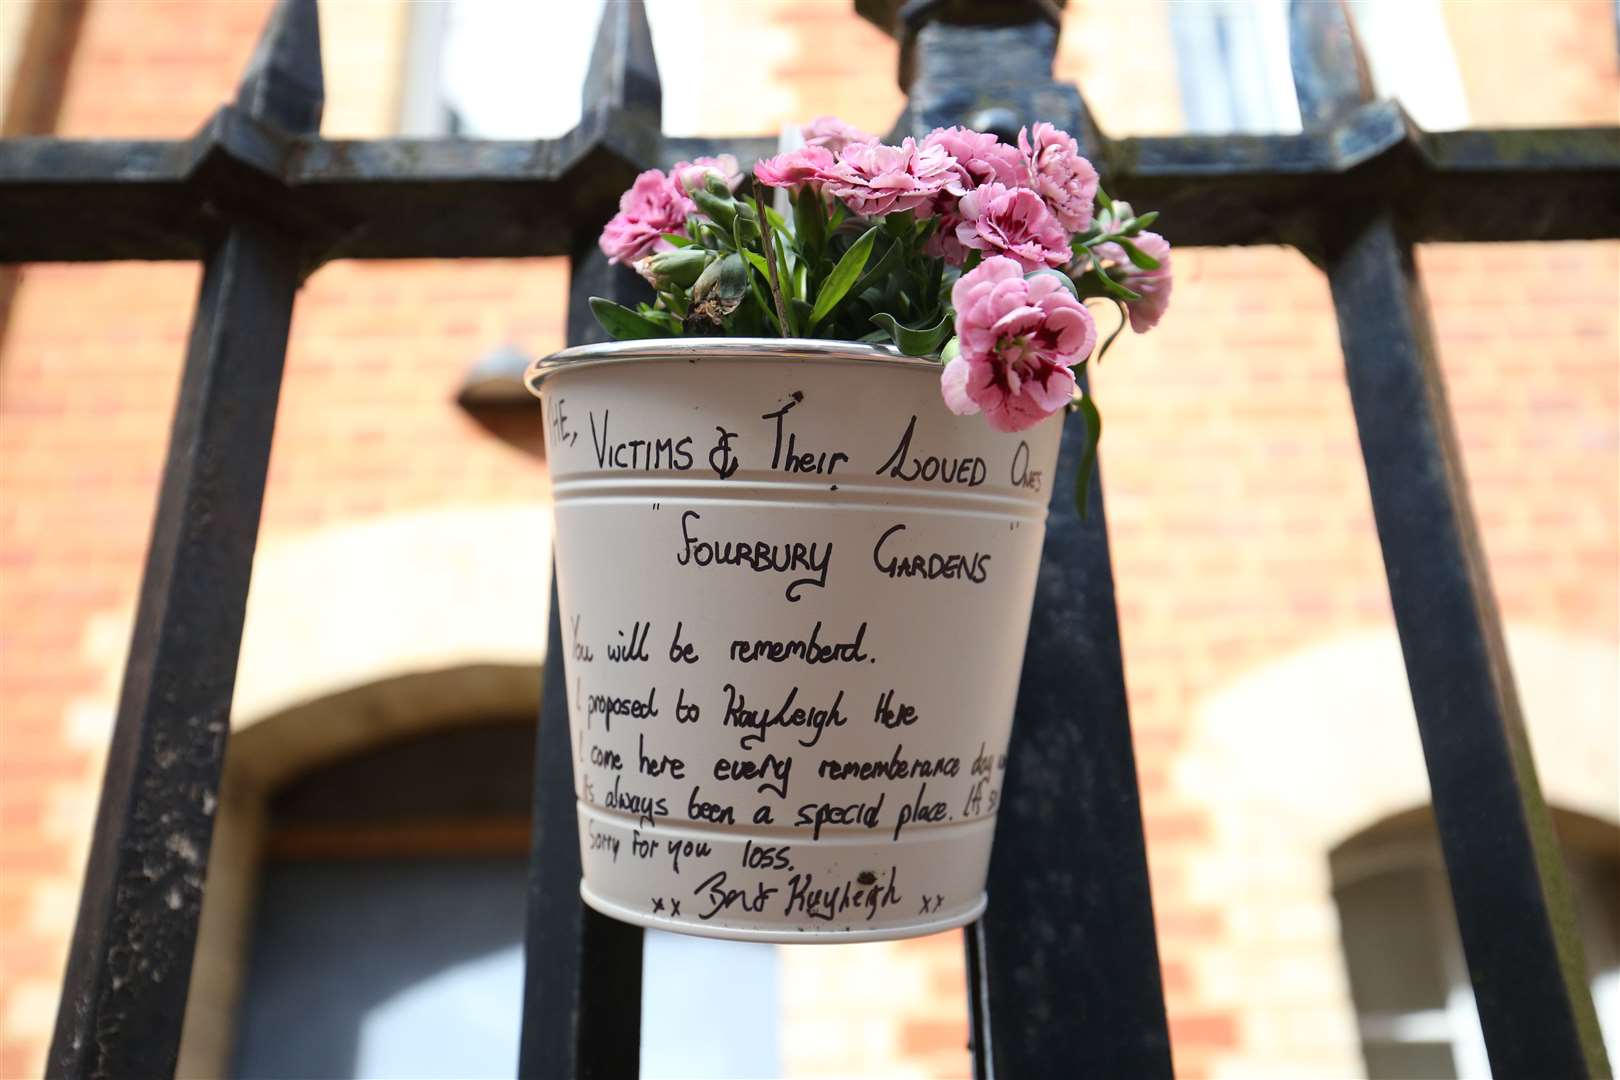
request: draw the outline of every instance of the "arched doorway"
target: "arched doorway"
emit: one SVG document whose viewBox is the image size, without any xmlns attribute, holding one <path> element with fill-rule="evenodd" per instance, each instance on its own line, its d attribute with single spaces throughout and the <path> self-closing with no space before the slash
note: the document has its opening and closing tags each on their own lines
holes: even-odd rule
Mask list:
<svg viewBox="0 0 1620 1080">
<path fill-rule="evenodd" d="M 265 852 L 239 1007 L 230 1075 L 240 1078 L 411 1076 L 499 1077 L 512 1075 L 521 995 L 525 881 L 534 726 L 531 720 L 513 717 L 419 733 L 314 770 L 277 789 L 268 799 Z"/>
<path fill-rule="evenodd" d="M 1491 1070 L 1456 921 L 1432 810 L 1423 806 L 1370 826 L 1333 849 L 1329 857 L 1346 967 L 1367 1076 L 1372 1080 L 1438 1080 L 1490 1078 Z M 1552 816 L 1563 857 L 1600 1027 L 1611 1058 L 1620 1050 L 1620 830 L 1611 823 L 1552 807 Z"/>
<path fill-rule="evenodd" d="M 388 680 L 329 696 L 247 726 L 232 736 L 178 1075 L 186 1077 L 508 1077 L 515 1073 L 522 992 L 524 916 L 539 670 L 476 665 Z M 642 1002 L 642 1061 L 647 1076 L 748 1077 L 777 1074 L 781 1009 L 779 950 L 766 946 L 648 934 Z M 711 1005 L 723 996 L 731 1001 L 722 1016 Z"/>
</svg>

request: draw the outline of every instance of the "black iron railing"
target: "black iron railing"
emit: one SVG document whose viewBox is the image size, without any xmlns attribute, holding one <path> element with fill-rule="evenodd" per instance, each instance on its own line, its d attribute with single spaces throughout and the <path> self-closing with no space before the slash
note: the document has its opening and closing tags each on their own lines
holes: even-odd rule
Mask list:
<svg viewBox="0 0 1620 1080">
<path fill-rule="evenodd" d="M 640 168 L 726 151 L 746 162 L 775 148 L 772 139 L 682 140 L 659 134 L 660 81 L 640 0 L 608 4 L 589 72 L 580 124 L 562 139 L 534 142 L 321 139 L 322 75 L 315 0 L 280 0 L 237 95 L 187 141 L 0 141 L 0 262 L 195 258 L 205 265 L 48 1072 L 61 1077 L 159 1077 L 175 1069 L 290 314 L 300 280 L 329 259 L 570 256 L 569 343 L 596 339 L 586 295 L 633 296 L 637 280 L 606 265 L 593 241 Z M 1371 101 L 1349 26 L 1338 4 L 1292 0 L 1292 57 L 1304 135 L 1105 139 L 1074 88 L 1051 79 L 1058 9 L 1048 0 L 1014 3 L 860 0 L 862 13 L 902 36 L 907 133 L 960 122 L 1005 133 L 1040 118 L 1076 133 L 1110 185 L 1162 211 L 1179 245 L 1294 244 L 1326 270 L 1338 314 L 1346 368 L 1456 909 L 1491 1063 L 1498 1076 L 1607 1075 L 1553 834 L 1537 786 L 1411 252 L 1416 241 L 1507 241 L 1620 237 L 1620 129 L 1423 133 L 1395 105 Z M 1171 1070 L 1100 486 L 1085 520 L 1057 499 L 1049 523 L 995 855 L 996 904 L 966 935 L 976 1075 L 1165 1076 Z M 585 910 L 575 889 L 579 868 L 562 680 L 546 684 L 538 751 L 521 1075 L 631 1077 L 638 1064 L 641 931 Z M 1079 434 L 1070 427 L 1055 488 L 1068 491 L 1079 459 Z M 551 655 L 563 651 L 553 602 Z"/>
</svg>

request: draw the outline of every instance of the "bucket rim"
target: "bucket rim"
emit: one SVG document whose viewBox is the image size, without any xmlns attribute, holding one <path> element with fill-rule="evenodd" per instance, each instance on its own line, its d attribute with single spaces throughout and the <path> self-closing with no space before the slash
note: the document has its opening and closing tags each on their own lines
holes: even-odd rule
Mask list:
<svg viewBox="0 0 1620 1080">
<path fill-rule="evenodd" d="M 747 359 L 771 362 L 836 361 L 940 369 L 940 363 L 933 358 L 908 356 L 889 345 L 817 339 L 738 337 L 687 337 L 679 338 L 654 338 L 607 342 L 569 347 L 531 362 L 523 377 L 525 387 L 538 398 L 542 380 L 560 371 L 607 364 L 680 361 L 694 363 L 701 359 Z"/>
</svg>

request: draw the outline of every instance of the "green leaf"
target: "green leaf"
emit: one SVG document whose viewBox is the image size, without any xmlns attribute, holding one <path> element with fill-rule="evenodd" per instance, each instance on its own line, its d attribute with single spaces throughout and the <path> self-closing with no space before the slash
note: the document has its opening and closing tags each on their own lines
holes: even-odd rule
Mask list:
<svg viewBox="0 0 1620 1080">
<path fill-rule="evenodd" d="M 809 260 L 819 260 L 825 247 L 826 237 L 826 211 L 819 192 L 806 187 L 793 200 L 793 208 L 796 238 L 800 250 Z"/>
<path fill-rule="evenodd" d="M 793 294 L 793 269 L 790 269 L 790 262 L 788 256 L 788 247 L 784 240 L 784 233 L 775 231 L 774 235 L 779 280 L 779 286 L 784 292 L 784 297 Z M 797 260 L 795 265 L 802 265 L 802 260 Z"/>
<path fill-rule="evenodd" d="M 767 296 L 761 283 L 761 277 L 749 274 L 750 293 L 753 298 L 758 309 L 778 335 L 783 335 L 782 330 L 771 300 Z M 764 263 L 757 254 L 745 251 L 745 255 L 750 257 L 751 261 L 756 259 Z"/>
<path fill-rule="evenodd" d="M 1142 299 L 1141 295 L 1113 279 L 1109 274 L 1099 268 L 1086 275 L 1088 281 L 1093 279 L 1098 282 L 1103 294 L 1116 299 L 1128 301 L 1134 301 Z"/>
<path fill-rule="evenodd" d="M 1127 235 L 1135 235 L 1148 228 L 1160 217 L 1160 211 L 1150 211 L 1135 218 L 1127 231 Z"/>
<path fill-rule="evenodd" d="M 982 259 L 982 252 L 977 249 L 970 249 L 964 260 L 962 268 L 963 277 L 977 267 Z"/>
<path fill-rule="evenodd" d="M 787 301 L 790 312 L 790 320 L 796 327 L 808 327 L 813 308 L 806 300 L 795 297 Z"/>
<path fill-rule="evenodd" d="M 851 291 L 858 297 L 874 283 L 883 279 L 899 258 L 902 250 L 902 244 L 891 242 L 876 262 L 864 271 Z"/>
<path fill-rule="evenodd" d="M 871 321 L 885 328 L 894 344 L 903 355 L 920 357 L 932 355 L 943 339 L 951 332 L 953 321 L 951 312 L 945 313 L 934 326 L 925 328 L 914 328 L 903 326 L 890 314 L 883 312 L 873 316 Z"/>
<path fill-rule="evenodd" d="M 946 287 L 944 275 L 945 264 L 943 258 L 931 257 L 927 260 L 926 279 L 928 283 L 925 295 L 937 296 L 941 305 L 948 308 L 950 300 L 950 288 Z"/>
<path fill-rule="evenodd" d="M 881 226 L 875 225 L 870 228 L 846 251 L 823 284 L 815 302 L 806 330 L 813 331 L 818 324 L 828 316 L 853 285 L 865 266 L 872 250 L 876 235 Z"/>
<path fill-rule="evenodd" d="M 732 233 L 735 250 L 740 253 L 748 250 L 752 241 L 760 238 L 759 228 L 757 220 L 751 213 L 745 217 L 742 213 L 738 213 L 734 221 Z M 744 204 L 741 209 L 749 209 Z"/>
<path fill-rule="evenodd" d="M 791 294 L 791 270 L 785 241 L 786 227 L 781 218 L 764 205 L 760 192 L 756 187 L 753 198 L 754 207 L 765 220 L 760 242 L 761 255 L 757 259 L 751 251 L 747 252 L 752 263 L 763 266 L 762 273 L 771 290 L 773 315 L 771 320 L 782 336 L 798 336 L 785 301 Z"/>
<path fill-rule="evenodd" d="M 687 247 L 692 245 L 696 242 L 692 238 L 686 235 L 677 233 L 664 234 L 664 239 L 676 247 L 681 248 Z"/>
<path fill-rule="evenodd" d="M 674 315 L 680 319 L 684 319 L 689 309 L 689 301 L 687 291 L 678 287 L 672 287 L 659 293 L 660 297 Z"/>
<path fill-rule="evenodd" d="M 1077 475 L 1075 492 L 1076 506 L 1083 521 L 1088 513 L 1088 503 L 1092 472 L 1096 461 L 1102 430 L 1102 419 L 1091 395 L 1086 392 L 1078 404 L 1086 427 L 1085 446 Z"/>
<path fill-rule="evenodd" d="M 591 297 L 588 302 L 592 312 L 599 323 L 615 340 L 626 340 L 669 337 L 673 335 L 669 330 L 630 309 L 601 297 Z"/>
<path fill-rule="evenodd" d="M 765 281 L 769 282 L 769 269 L 765 259 L 757 252 L 745 249 L 741 253 L 751 266 L 755 268 Z"/>
<path fill-rule="evenodd" d="M 1128 239 L 1121 238 L 1116 241 L 1124 251 L 1132 264 L 1142 269 L 1149 270 L 1156 270 L 1162 265 L 1158 259 L 1144 252 Z"/>
<path fill-rule="evenodd" d="M 1099 185 L 1097 192 L 1096 199 L 1097 203 L 1105 209 L 1111 209 L 1114 205 L 1113 201 Z"/>
<path fill-rule="evenodd" d="M 1129 317 L 1128 310 L 1123 302 L 1115 301 L 1120 317 L 1119 323 L 1104 341 L 1094 354 L 1096 359 L 1100 363 L 1110 348 L 1128 323 Z"/>
<path fill-rule="evenodd" d="M 670 335 L 679 335 L 682 325 L 681 318 L 666 310 L 650 309 L 642 314 L 647 319 L 657 325 L 663 327 Z"/>
</svg>

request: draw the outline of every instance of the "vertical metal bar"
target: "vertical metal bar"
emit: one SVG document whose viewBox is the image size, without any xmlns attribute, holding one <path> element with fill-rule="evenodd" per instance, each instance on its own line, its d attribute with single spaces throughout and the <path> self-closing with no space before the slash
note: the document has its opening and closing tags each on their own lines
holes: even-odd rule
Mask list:
<svg viewBox="0 0 1620 1080">
<path fill-rule="evenodd" d="M 991 871 L 989 911 L 966 936 L 975 1076 L 1170 1076 L 1171 1061 L 1100 484 L 1093 487 L 1088 518 L 1082 521 L 1070 497 L 1082 452 L 1083 426 L 1077 417 L 1065 431 L 1021 682 Z M 985 27 L 934 22 L 916 25 L 914 76 L 904 124 L 917 136 L 934 126 L 962 123 L 1009 133 L 1039 119 L 1070 129 L 1092 152 L 1098 137 L 1076 89 L 1051 79 L 1058 29 L 1048 19 L 1031 17 L 1021 24 Z"/>
<path fill-rule="evenodd" d="M 51 1077 L 155 1077 L 171 1075 L 175 1067 L 226 741 L 241 633 L 293 302 L 302 270 L 302 252 L 285 233 L 246 220 L 234 222 L 208 259 L 187 351 L 134 628 L 47 1071 Z M 282 0 L 243 79 L 243 106 L 259 120 L 313 130 L 320 116 L 319 41 L 313 0 Z"/>
<path fill-rule="evenodd" d="M 1438 831 L 1492 1070 L 1497 1076 L 1609 1075 L 1559 850 L 1537 780 L 1446 397 L 1428 312 L 1409 243 L 1388 206 L 1335 207 L 1321 222 L 1324 261 L 1337 313 L 1349 384 L 1399 634 L 1427 765 Z M 1308 128 L 1324 128 L 1372 97 L 1366 65 L 1345 5 L 1293 0 L 1290 13 L 1290 52 L 1302 117 Z"/>
<path fill-rule="evenodd" d="M 579 896 L 580 866 L 563 657 L 565 647 L 556 589 L 554 584 L 536 764 L 533 837 L 529 871 L 525 983 L 518 1076 L 525 1078 L 599 1078 L 605 1080 L 639 1075 L 642 929 L 609 919 L 584 906 Z"/>
<path fill-rule="evenodd" d="M 1081 520 L 1071 498 L 1083 443 L 1082 421 L 1075 416 L 1066 427 L 1021 680 L 1011 749 L 990 874 L 990 906 L 982 922 L 984 974 L 989 986 L 987 1023 L 976 1024 L 975 1048 L 989 1056 L 988 1075 L 1015 1077 L 1052 1075 L 1169 1077 L 1172 1069 L 1100 484 L 1092 487 L 1087 519 Z"/>
<path fill-rule="evenodd" d="M 1492 1069 L 1499 1076 L 1596 1076 L 1609 1075 L 1558 845 L 1538 784 L 1464 474 L 1412 250 L 1387 209 L 1372 209 L 1326 222 L 1326 265 L 1340 328 L 1348 379 L 1398 629 L 1426 760 L 1438 830 Z"/>
<path fill-rule="evenodd" d="M 519 1061 L 519 1077 L 618 1080 L 639 1074 L 643 932 L 640 928 L 612 920 L 586 907 L 580 899 L 581 858 L 578 843 L 560 603 L 554 582 L 535 776 L 533 838 L 529 871 L 525 981 Z M 662 98 L 649 27 L 641 0 L 606 5 L 584 87 L 583 110 L 633 116 L 656 127 Z M 576 234 L 570 285 L 567 341 L 571 346 L 604 339 L 589 309 L 587 299 L 594 294 L 629 303 L 648 295 L 645 284 L 625 267 L 611 267 L 596 245 L 595 221 Z"/>
<path fill-rule="evenodd" d="M 969 1046 L 973 1065 L 973 1080 L 992 1080 L 995 1074 L 993 1064 L 995 1058 L 988 997 L 989 985 L 985 976 L 986 950 L 985 938 L 981 922 L 975 921 L 964 929 L 965 968 L 969 1002 L 970 1038 Z"/>
<path fill-rule="evenodd" d="M 1290 62 L 1303 129 L 1311 132 L 1329 129 L 1360 105 L 1374 100 L 1370 75 L 1345 8 L 1336 0 L 1292 0 L 1288 13 Z"/>
</svg>

